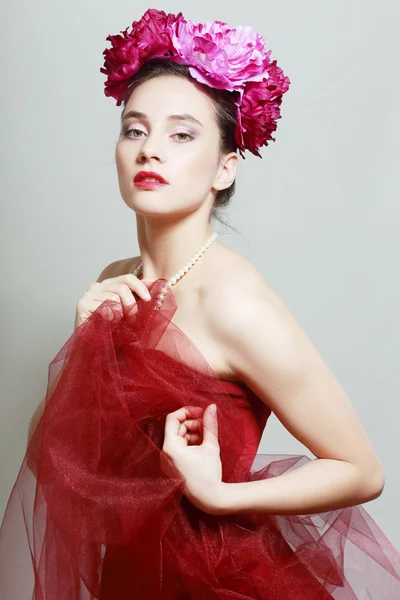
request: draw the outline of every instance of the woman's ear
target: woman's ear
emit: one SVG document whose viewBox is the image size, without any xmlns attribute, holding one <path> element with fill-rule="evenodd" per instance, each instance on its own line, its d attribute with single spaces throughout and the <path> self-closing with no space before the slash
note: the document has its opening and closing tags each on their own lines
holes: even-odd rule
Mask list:
<svg viewBox="0 0 400 600">
<path fill-rule="evenodd" d="M 212 187 L 217 191 L 219 191 L 228 188 L 235 181 L 238 160 L 238 156 L 236 152 L 232 152 L 223 156 L 223 157 Z"/>
</svg>

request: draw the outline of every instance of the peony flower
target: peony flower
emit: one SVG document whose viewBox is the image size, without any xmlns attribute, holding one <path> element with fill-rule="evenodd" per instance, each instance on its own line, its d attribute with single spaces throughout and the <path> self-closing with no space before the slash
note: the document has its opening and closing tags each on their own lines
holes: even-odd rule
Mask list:
<svg viewBox="0 0 400 600">
<path fill-rule="evenodd" d="M 109 35 L 106 39 L 111 42 L 112 48 L 103 50 L 104 60 L 104 66 L 99 70 L 108 76 L 105 85 L 105 95 L 115 97 L 118 107 L 121 103 L 127 91 L 127 80 L 135 74 L 146 60 L 154 57 L 167 56 L 174 53 L 171 37 L 171 26 L 176 19 L 180 18 L 182 12 L 175 16 L 171 13 L 167 15 L 164 11 L 155 9 L 148 9 L 139 21 L 132 22 L 132 30 L 128 34 L 128 29 L 121 31 L 122 35 Z"/>
<path fill-rule="evenodd" d="M 268 146 L 268 140 L 276 141 L 271 134 L 277 127 L 277 119 L 281 118 L 280 107 L 283 95 L 289 88 L 290 80 L 277 65 L 276 60 L 268 65 L 268 78 L 264 78 L 261 82 L 247 82 L 238 110 L 238 126 L 235 132 L 235 139 L 240 151 L 243 152 L 246 148 L 256 156 L 261 157 L 257 149 L 263 145 Z"/>
<path fill-rule="evenodd" d="M 181 16 L 172 26 L 172 43 L 178 55 L 173 60 L 190 66 L 191 75 L 200 82 L 215 88 L 233 91 L 243 89 L 245 82 L 250 81 L 260 81 L 266 77 L 266 69 L 269 62 L 270 51 L 266 52 L 264 39 L 249 26 L 230 27 L 227 23 L 220 21 L 208 22 L 204 24 L 186 20 Z"/>
</svg>

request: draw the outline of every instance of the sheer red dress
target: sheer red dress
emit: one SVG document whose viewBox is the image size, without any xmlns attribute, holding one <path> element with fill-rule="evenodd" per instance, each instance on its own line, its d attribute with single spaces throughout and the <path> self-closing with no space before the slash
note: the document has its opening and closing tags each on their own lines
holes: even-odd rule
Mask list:
<svg viewBox="0 0 400 600">
<path fill-rule="evenodd" d="M 273 478 L 312 460 L 304 455 L 278 455 L 256 454 L 271 409 L 244 384 L 218 379 L 196 346 L 171 320 L 178 306 L 171 289 L 160 308 L 155 311 L 156 297 L 165 280 L 160 279 L 148 285 L 153 298 L 149 303 L 137 298 L 137 310 L 134 314 L 118 303 L 107 299 L 71 336 L 49 365 L 45 411 L 35 430 L 9 498 L 0 531 L 0 600 L 258 600 L 400 600 L 400 555 L 366 510 L 360 505 L 312 515 L 244 514 L 211 515 L 195 507 L 183 493 L 185 480 L 178 470 L 166 472 L 161 459 L 166 415 L 181 407 L 217 404 L 218 436 L 224 481 L 233 483 Z M 105 318 L 108 308 L 113 309 L 114 320 Z"/>
</svg>

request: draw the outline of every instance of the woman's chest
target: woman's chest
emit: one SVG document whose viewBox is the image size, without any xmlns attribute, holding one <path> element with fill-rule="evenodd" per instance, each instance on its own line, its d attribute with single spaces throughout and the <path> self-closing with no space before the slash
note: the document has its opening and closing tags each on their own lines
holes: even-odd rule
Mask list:
<svg viewBox="0 0 400 600">
<path fill-rule="evenodd" d="M 196 360 L 196 349 L 201 354 L 211 368 L 216 377 L 223 379 L 230 379 L 234 380 L 235 376 L 230 366 L 228 358 L 229 358 L 227 350 L 219 339 L 217 333 L 213 327 L 207 310 L 194 298 L 188 299 L 180 299 L 177 309 L 171 320 L 173 325 L 179 328 L 186 338 L 187 342 L 187 354 L 185 358 L 189 358 L 190 351 L 193 353 L 192 359 L 195 364 Z M 194 349 L 190 343 L 194 344 Z"/>
</svg>

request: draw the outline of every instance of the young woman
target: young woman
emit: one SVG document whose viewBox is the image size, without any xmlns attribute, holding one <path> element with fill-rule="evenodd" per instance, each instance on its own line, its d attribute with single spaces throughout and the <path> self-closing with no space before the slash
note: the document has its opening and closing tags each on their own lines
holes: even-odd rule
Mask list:
<svg viewBox="0 0 400 600">
<path fill-rule="evenodd" d="M 394 600 L 400 593 L 400 556 L 361 504 L 379 497 L 384 487 L 384 473 L 378 458 L 346 394 L 296 320 L 253 264 L 220 242 L 210 223 L 234 193 L 239 149 L 254 152 L 272 138 L 283 94 L 290 81 L 263 50 L 262 39 L 248 28 L 233 30 L 220 22 L 201 26 L 150 8 L 129 35 L 111 37 L 115 52 L 105 50 L 106 93 L 123 103 L 116 159 L 120 192 L 125 204 L 135 212 L 140 256 L 110 263 L 77 302 L 74 334 L 50 365 L 48 393 L 32 419 L 24 470 L 14 490 L 30 491 L 27 534 L 36 598 L 123 600 L 138 598 L 189 599 L 228 598 L 289 600 L 360 599 Z M 315 455 L 314 461 L 304 456 L 267 457 L 256 452 L 271 411 Z M 13 528 L 18 526 L 15 491 L 6 513 L 1 534 L 2 598 L 31 598 L 32 591 L 10 572 L 21 558 L 8 557 Z"/>
</svg>

